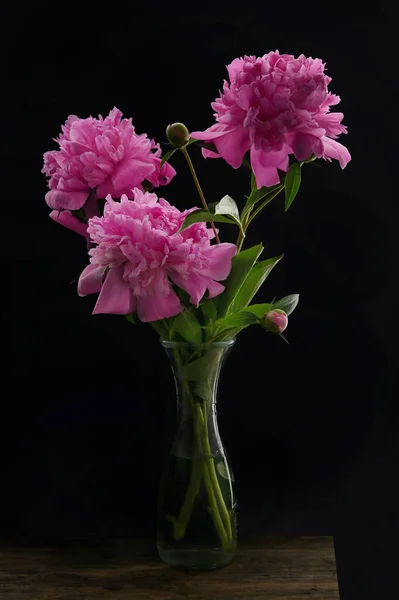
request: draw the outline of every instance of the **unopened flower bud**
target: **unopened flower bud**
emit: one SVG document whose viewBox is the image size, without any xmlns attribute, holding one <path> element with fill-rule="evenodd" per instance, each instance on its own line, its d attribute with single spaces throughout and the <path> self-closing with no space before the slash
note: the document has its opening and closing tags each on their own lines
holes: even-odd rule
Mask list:
<svg viewBox="0 0 399 600">
<path fill-rule="evenodd" d="M 269 331 L 273 333 L 279 334 L 283 332 L 286 328 L 288 324 L 288 316 L 283 310 L 279 309 L 273 309 L 264 316 L 261 321 L 262 326 Z"/>
<path fill-rule="evenodd" d="M 176 148 L 180 148 L 189 142 L 190 136 L 189 132 L 186 126 L 182 123 L 178 122 L 168 126 L 166 130 L 166 134 L 169 142 Z"/>
</svg>

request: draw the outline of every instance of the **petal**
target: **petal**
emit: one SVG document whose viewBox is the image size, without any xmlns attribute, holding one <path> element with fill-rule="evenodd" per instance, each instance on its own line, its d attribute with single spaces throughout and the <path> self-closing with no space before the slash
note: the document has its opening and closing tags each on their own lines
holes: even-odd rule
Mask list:
<svg viewBox="0 0 399 600">
<path fill-rule="evenodd" d="M 233 129 L 229 129 L 224 125 L 216 123 L 210 127 L 206 130 L 202 132 L 200 131 L 190 133 L 190 137 L 199 140 L 210 141 L 234 131 Z"/>
<path fill-rule="evenodd" d="M 280 178 L 277 169 L 287 170 L 288 152 L 288 148 L 284 147 L 281 151 L 266 151 L 261 148 L 257 149 L 252 145 L 250 156 L 251 165 L 255 175 L 257 188 L 259 189 L 264 186 L 270 186 L 278 184 L 280 182 Z"/>
<path fill-rule="evenodd" d="M 63 211 L 53 210 L 49 215 L 51 219 L 69 229 L 83 236 L 87 239 L 90 237 L 87 232 L 87 224 L 80 221 L 76 218 L 68 211 Z"/>
<path fill-rule="evenodd" d="M 202 148 L 202 154 L 204 158 L 221 158 L 221 156 L 217 153 L 205 148 Z"/>
<path fill-rule="evenodd" d="M 339 160 L 341 168 L 344 168 L 351 159 L 351 156 L 347 148 L 335 140 L 326 137 L 322 137 L 321 141 L 323 145 L 323 156 Z"/>
<path fill-rule="evenodd" d="M 170 284 L 170 292 L 165 297 L 157 293 L 145 296 L 137 296 L 137 313 L 140 320 L 144 322 L 150 322 L 166 318 L 172 317 L 178 314 L 182 311 L 182 306 L 178 297 Z"/>
<path fill-rule="evenodd" d="M 210 279 L 209 279 L 207 283 L 207 286 L 209 291 L 208 298 L 213 298 L 217 296 L 224 291 L 225 287 L 225 286 L 217 282 Z"/>
<path fill-rule="evenodd" d="M 313 152 L 316 156 L 320 156 L 322 151 L 322 143 L 320 139 L 317 135 L 307 133 L 299 132 L 293 137 L 292 141 L 291 146 L 295 156 L 298 161 L 306 160 Z"/>
<path fill-rule="evenodd" d="M 197 306 L 202 298 L 207 288 L 207 279 L 201 276 L 197 273 L 192 272 L 189 276 L 185 278 L 175 271 L 171 271 L 169 274 L 171 280 L 179 287 L 187 292 L 190 296 L 190 302 Z"/>
<path fill-rule="evenodd" d="M 85 296 L 92 293 L 96 293 L 100 292 L 102 284 L 103 277 L 106 267 L 98 265 L 90 264 L 83 270 L 79 278 L 78 285 L 78 296 Z"/>
<path fill-rule="evenodd" d="M 166 161 L 160 170 L 159 175 L 159 185 L 163 186 L 169 184 L 170 182 L 176 174 L 176 170 L 168 163 Z"/>
<path fill-rule="evenodd" d="M 123 193 L 130 189 L 135 187 L 143 182 L 144 179 L 148 179 L 154 173 L 156 169 L 155 165 L 138 159 L 127 161 L 129 160 L 121 161 L 111 178 L 114 190 L 114 194 L 118 197 Z"/>
<path fill-rule="evenodd" d="M 223 136 L 215 139 L 214 143 L 219 153 L 229 165 L 234 168 L 238 168 L 241 166 L 243 157 L 250 147 L 249 134 L 248 129 L 241 127 L 237 127 L 232 131 Z"/>
<path fill-rule="evenodd" d="M 202 276 L 208 279 L 217 280 L 223 280 L 227 278 L 231 270 L 231 261 L 237 252 L 237 248 L 235 244 L 229 243 L 222 243 L 207 247 L 203 252 L 207 259 L 207 265 L 201 269 L 201 276 Z"/>
<path fill-rule="evenodd" d="M 53 209 L 64 210 L 77 210 L 82 207 L 83 207 L 90 192 L 90 190 L 84 191 L 68 191 L 53 189 L 46 193 L 45 200 L 49 207 Z"/>
<path fill-rule="evenodd" d="M 121 314 L 123 315 L 135 312 L 135 300 L 131 289 L 123 279 L 123 267 L 111 267 L 102 286 L 98 299 L 92 314 Z"/>
</svg>

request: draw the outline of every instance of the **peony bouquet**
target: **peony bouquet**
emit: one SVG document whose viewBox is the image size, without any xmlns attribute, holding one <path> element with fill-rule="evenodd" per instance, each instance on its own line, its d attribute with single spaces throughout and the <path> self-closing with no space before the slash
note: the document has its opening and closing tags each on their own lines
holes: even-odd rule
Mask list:
<svg viewBox="0 0 399 600">
<path fill-rule="evenodd" d="M 269 303 L 253 303 L 254 296 L 282 256 L 261 259 L 263 244 L 243 249 L 248 227 L 271 201 L 283 194 L 287 211 L 300 188 L 302 166 L 317 159 L 337 160 L 343 169 L 351 158 L 347 149 L 336 140 L 345 130 L 342 113 L 329 110 L 341 100 L 327 89 L 331 79 L 325 73 L 325 65 L 321 60 L 275 52 L 260 57 L 244 56 L 227 65 L 228 77 L 218 98 L 212 104 L 215 121 L 206 131 L 190 131 L 180 122 L 166 127 L 170 150 L 165 153 L 145 134 L 137 134 L 130 118 L 125 120 L 115 107 L 106 118 L 69 116 L 56 140 L 60 148 L 45 153 L 43 172 L 49 178 L 46 199 L 53 220 L 86 238 L 89 260 L 78 281 L 78 295 L 98 294 L 93 312 L 123 315 L 132 323 L 147 322 L 155 329 L 172 361 L 179 399 L 180 425 L 172 453 L 174 460 L 187 461 L 170 467 L 161 485 L 159 515 L 161 556 L 168 562 L 168 551 L 208 548 L 219 549 L 225 556 L 234 551 L 236 514 L 231 469 L 215 425 L 215 392 L 222 356 L 240 331 L 253 324 L 284 337 L 289 315 L 299 302 L 297 293 Z M 233 168 L 248 171 L 248 196 L 238 203 L 227 195 L 217 202 L 206 201 L 188 151 L 192 145 L 200 145 L 204 159 L 222 158 Z M 181 211 L 156 190 L 167 185 L 176 174 L 172 165 L 174 152 L 183 152 L 201 202 Z M 236 229 L 237 243 L 221 242 L 217 226 L 220 222 Z M 172 503 L 164 499 L 180 486 L 179 472 L 185 482 Z M 213 528 L 211 541 L 201 543 L 201 536 L 207 526 Z M 206 517 L 197 517 L 201 526 L 195 528 L 195 515 L 201 501 Z M 170 564 L 179 564 L 176 554 Z"/>
</svg>

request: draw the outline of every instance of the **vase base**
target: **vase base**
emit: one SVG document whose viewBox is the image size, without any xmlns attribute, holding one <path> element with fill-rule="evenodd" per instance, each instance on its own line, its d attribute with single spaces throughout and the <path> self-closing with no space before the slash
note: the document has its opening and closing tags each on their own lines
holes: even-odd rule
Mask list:
<svg viewBox="0 0 399 600">
<path fill-rule="evenodd" d="M 168 548 L 157 546 L 158 554 L 162 561 L 169 566 L 182 570 L 211 570 L 226 567 L 234 558 L 236 553 L 228 553 L 218 549 L 175 549 Z"/>
</svg>

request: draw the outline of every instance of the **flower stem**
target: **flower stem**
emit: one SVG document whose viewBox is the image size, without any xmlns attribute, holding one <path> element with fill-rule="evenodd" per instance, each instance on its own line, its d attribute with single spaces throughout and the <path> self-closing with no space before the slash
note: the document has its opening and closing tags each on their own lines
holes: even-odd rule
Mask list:
<svg viewBox="0 0 399 600">
<path fill-rule="evenodd" d="M 209 442 L 208 428 L 207 423 L 207 418 L 206 413 L 203 417 L 201 407 L 199 407 L 204 424 L 203 431 L 204 436 L 203 439 L 203 448 L 209 471 L 216 498 L 219 503 L 224 521 L 226 526 L 228 539 L 231 540 L 232 536 L 231 520 L 224 501 L 223 495 L 221 491 L 218 478 L 216 473 L 213 456 L 211 454 L 211 450 Z"/>
<path fill-rule="evenodd" d="M 209 509 L 215 528 L 218 533 L 223 549 L 227 552 L 231 550 L 231 544 L 233 540 L 231 522 L 231 518 L 227 510 L 220 487 L 214 464 L 214 459 L 211 452 L 207 422 L 207 413 L 200 403 L 196 402 L 188 381 L 182 379 L 190 406 L 194 429 L 194 441 L 191 459 L 191 468 L 190 481 L 187 488 L 183 504 L 177 519 L 169 514 L 165 517 L 173 523 L 173 533 L 175 540 L 184 538 L 186 530 L 201 483 L 203 477 L 209 504 Z M 176 349 L 175 354 L 176 360 L 180 367 L 184 366 L 179 353 Z"/>
<path fill-rule="evenodd" d="M 185 146 L 180 148 L 184 155 L 189 167 L 196 186 L 203 205 L 205 210 L 209 212 L 209 208 L 206 201 L 202 190 L 191 159 Z M 216 241 L 217 243 L 221 243 L 219 238 L 213 221 L 210 221 L 210 223 L 214 232 Z"/>
<path fill-rule="evenodd" d="M 242 228 L 240 228 L 240 230 L 236 244 L 237 246 L 237 253 L 239 253 L 243 244 L 245 236 L 245 230 Z"/>
<path fill-rule="evenodd" d="M 205 447 L 209 446 L 209 440 L 207 445 L 204 439 L 207 439 L 207 432 L 202 440 L 202 452 L 204 456 L 204 478 L 205 484 L 208 494 L 209 505 L 209 510 L 222 543 L 222 545 L 225 551 L 229 551 L 229 536 L 226 532 L 218 507 L 216 495 L 214 488 L 214 481 L 212 476 L 211 463 L 213 467 L 213 457 L 212 460 L 212 464 L 207 457 L 208 452 Z M 204 418 L 201 407 L 198 405 L 198 414 L 202 429 L 206 433 Z M 218 489 L 220 493 L 220 489 L 217 482 Z"/>
<path fill-rule="evenodd" d="M 195 500 L 198 493 L 202 477 L 200 459 L 192 457 L 190 481 L 185 494 L 184 502 L 181 508 L 179 515 L 174 523 L 174 535 L 175 539 L 181 539 L 185 536 L 187 525 L 190 519 Z"/>
<path fill-rule="evenodd" d="M 260 204 L 254 211 L 251 215 L 248 214 L 247 224 L 246 227 L 248 227 L 251 222 L 261 211 L 265 206 L 269 203 L 284 189 L 284 185 L 282 185 L 271 194 L 270 195 L 266 197 L 265 201 Z"/>
</svg>

